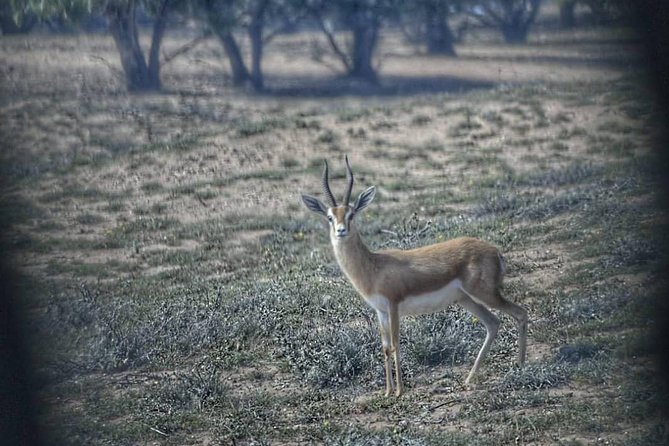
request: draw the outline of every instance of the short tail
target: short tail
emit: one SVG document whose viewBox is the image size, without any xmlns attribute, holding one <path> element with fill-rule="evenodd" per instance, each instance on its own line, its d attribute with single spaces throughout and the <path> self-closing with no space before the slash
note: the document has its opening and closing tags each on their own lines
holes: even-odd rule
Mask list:
<svg viewBox="0 0 669 446">
<path fill-rule="evenodd" d="M 500 266 L 500 281 L 505 276 L 506 272 L 506 262 L 504 258 L 500 252 L 499 251 L 497 252 Z"/>
</svg>

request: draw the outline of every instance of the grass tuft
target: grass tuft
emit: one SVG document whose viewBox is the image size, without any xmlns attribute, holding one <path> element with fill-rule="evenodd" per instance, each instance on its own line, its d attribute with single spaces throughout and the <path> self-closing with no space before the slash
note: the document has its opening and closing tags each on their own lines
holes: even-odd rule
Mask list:
<svg viewBox="0 0 669 446">
<path fill-rule="evenodd" d="M 514 369 L 505 374 L 502 378 L 497 388 L 505 391 L 530 390 L 540 390 L 558 387 L 568 382 L 570 375 L 570 370 L 566 367 L 558 363 L 548 362 L 542 362 L 538 363 L 530 363 L 526 364 L 521 368 Z"/>
</svg>

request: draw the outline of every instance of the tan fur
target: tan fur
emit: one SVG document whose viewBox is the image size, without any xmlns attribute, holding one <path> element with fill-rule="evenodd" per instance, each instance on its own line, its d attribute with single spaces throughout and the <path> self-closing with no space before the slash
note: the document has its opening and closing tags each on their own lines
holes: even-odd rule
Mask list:
<svg viewBox="0 0 669 446">
<path fill-rule="evenodd" d="M 386 250 L 372 253 L 364 244 L 352 222 L 349 229 L 350 234 L 346 239 L 333 241 L 336 256 L 343 271 L 360 294 L 364 297 L 380 294 L 397 304 L 408 296 L 423 294 L 437 290 L 456 278 L 461 278 L 465 287 L 473 283 L 491 290 L 500 286 L 503 276 L 498 249 L 486 242 L 473 238 L 463 237 L 432 245 L 409 250 Z"/>
</svg>

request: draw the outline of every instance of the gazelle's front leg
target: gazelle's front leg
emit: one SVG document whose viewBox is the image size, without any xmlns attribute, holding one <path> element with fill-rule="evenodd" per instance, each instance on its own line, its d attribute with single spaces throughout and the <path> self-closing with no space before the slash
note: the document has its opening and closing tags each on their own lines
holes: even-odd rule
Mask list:
<svg viewBox="0 0 669 446">
<path fill-rule="evenodd" d="M 399 312 L 398 305 L 391 303 L 389 311 L 390 321 L 391 343 L 391 350 L 393 354 L 395 365 L 396 391 L 395 394 L 399 397 L 403 392 L 403 387 L 400 362 L 399 347 Z"/>
<path fill-rule="evenodd" d="M 379 322 L 382 341 L 382 345 L 384 360 L 384 366 L 386 382 L 386 386 L 385 395 L 386 397 L 390 396 L 393 390 L 393 381 L 391 363 L 391 348 L 390 325 L 388 313 L 377 311 L 377 315 Z"/>
</svg>

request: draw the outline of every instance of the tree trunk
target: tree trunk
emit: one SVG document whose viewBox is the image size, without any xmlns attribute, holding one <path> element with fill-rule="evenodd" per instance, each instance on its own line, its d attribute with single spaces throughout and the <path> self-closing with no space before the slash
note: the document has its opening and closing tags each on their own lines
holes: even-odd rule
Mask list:
<svg viewBox="0 0 669 446">
<path fill-rule="evenodd" d="M 560 26 L 563 28 L 571 28 L 575 26 L 575 12 L 576 0 L 563 0 L 560 4 Z"/>
<path fill-rule="evenodd" d="M 359 78 L 369 82 L 376 83 L 378 82 L 377 74 L 372 64 L 374 52 L 378 38 L 379 24 L 377 19 L 369 11 L 360 11 L 355 14 L 353 20 L 353 52 L 351 60 L 352 64 L 349 74 L 352 77 Z"/>
<path fill-rule="evenodd" d="M 264 82 L 261 64 L 263 47 L 262 40 L 262 33 L 261 29 L 251 26 L 249 29 L 249 34 L 251 41 L 251 55 L 252 59 L 251 76 L 251 81 L 253 88 L 257 91 L 263 90 Z"/>
<path fill-rule="evenodd" d="M 250 76 L 243 59 L 238 45 L 231 32 L 224 32 L 220 34 L 216 32 L 223 45 L 227 55 L 232 75 L 233 86 L 239 86 L 243 85 L 250 80 Z"/>
<path fill-rule="evenodd" d="M 117 3 L 107 9 L 107 14 L 110 30 L 120 56 L 121 62 L 126 78 L 126 83 L 128 91 L 132 92 L 141 91 L 159 90 L 160 86 L 152 83 L 150 79 L 146 62 L 139 43 L 138 35 L 135 17 L 136 7 L 136 1 L 131 0 L 121 3 Z"/>
<path fill-rule="evenodd" d="M 502 25 L 502 34 L 506 43 L 513 43 L 511 44 L 524 43 L 527 41 L 527 34 L 530 29 L 529 23 L 526 21 L 522 11 L 514 11 L 509 20 Z"/>
<path fill-rule="evenodd" d="M 428 54 L 436 54 L 454 57 L 456 56 L 454 45 L 455 38 L 450 28 L 447 20 L 448 16 L 448 11 L 444 8 L 440 8 L 433 5 L 429 5 L 426 9 L 426 41 Z"/>
<path fill-rule="evenodd" d="M 504 37 L 506 43 L 515 44 L 521 44 L 526 42 L 528 33 L 529 27 L 522 24 L 514 23 L 510 23 L 502 25 L 502 33 Z"/>
<path fill-rule="evenodd" d="M 262 91 L 264 87 L 264 82 L 261 63 L 262 63 L 263 41 L 263 36 L 264 18 L 266 6 L 266 1 L 261 1 L 257 6 L 254 11 L 248 28 L 248 32 L 251 44 L 251 82 L 255 91 Z"/>
<path fill-rule="evenodd" d="M 160 48 L 166 27 L 168 7 L 169 0 L 162 0 L 162 2 L 156 16 L 153 28 L 151 44 L 149 55 L 148 74 L 149 81 L 152 85 L 156 85 L 158 90 L 162 88 L 160 76 Z"/>
<path fill-rule="evenodd" d="M 206 15 L 209 25 L 220 41 L 224 48 L 228 59 L 232 76 L 232 81 L 234 86 L 241 86 L 251 79 L 245 64 L 238 45 L 232 33 L 234 25 L 233 13 L 230 2 L 216 2 L 212 0 L 206 0 L 205 5 Z"/>
<path fill-rule="evenodd" d="M 516 9 L 511 2 L 505 3 L 506 13 L 506 18 L 500 26 L 506 43 L 516 44 L 525 43 L 530 29 L 539 11 L 541 0 L 529 0 L 529 10 L 526 10 L 525 2 Z"/>
</svg>

